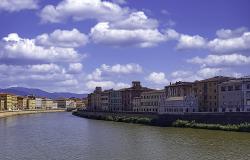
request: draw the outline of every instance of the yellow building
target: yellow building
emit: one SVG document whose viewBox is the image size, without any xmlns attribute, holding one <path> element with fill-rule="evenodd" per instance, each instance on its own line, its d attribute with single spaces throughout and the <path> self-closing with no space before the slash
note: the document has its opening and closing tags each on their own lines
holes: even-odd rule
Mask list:
<svg viewBox="0 0 250 160">
<path fill-rule="evenodd" d="M 50 109 L 54 108 L 54 104 L 55 105 L 52 99 L 46 99 L 48 98 L 42 100 L 42 108 L 45 109 Z"/>
<path fill-rule="evenodd" d="M 4 93 L 0 93 L 0 99 L 4 101 L 4 110 L 16 110 L 17 108 L 17 96 L 12 94 Z"/>
<path fill-rule="evenodd" d="M 0 98 L 0 111 L 4 110 L 4 100 L 1 100 Z"/>
<path fill-rule="evenodd" d="M 34 110 L 36 107 L 36 100 L 32 98 L 28 98 L 27 101 L 27 109 L 32 110 Z"/>
<path fill-rule="evenodd" d="M 19 96 L 18 98 L 17 96 L 17 107 L 20 111 L 21 110 L 27 109 L 27 98 Z"/>
</svg>

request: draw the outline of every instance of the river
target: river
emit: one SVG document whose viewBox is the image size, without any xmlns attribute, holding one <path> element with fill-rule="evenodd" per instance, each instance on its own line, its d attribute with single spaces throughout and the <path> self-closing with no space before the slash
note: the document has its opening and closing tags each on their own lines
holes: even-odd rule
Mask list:
<svg viewBox="0 0 250 160">
<path fill-rule="evenodd" d="M 192 129 L 170 128 L 165 128 L 115 122 L 92 120 L 76 117 L 67 112 L 61 113 L 44 113 L 9 117 L 0 119 L 0 159 L 3 160 L 83 160 L 172 160 L 210 160 L 214 159 L 219 160 L 245 160 L 250 159 L 250 133 L 243 133 Z"/>
</svg>

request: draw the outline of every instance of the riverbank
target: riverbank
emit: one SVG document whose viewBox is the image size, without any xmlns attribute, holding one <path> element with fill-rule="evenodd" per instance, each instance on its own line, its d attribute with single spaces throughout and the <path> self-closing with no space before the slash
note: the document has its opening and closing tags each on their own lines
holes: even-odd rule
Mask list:
<svg viewBox="0 0 250 160">
<path fill-rule="evenodd" d="M 8 117 L 13 116 L 20 115 L 29 114 L 44 113 L 60 112 L 64 112 L 66 110 L 62 109 L 54 109 L 52 110 L 33 110 L 17 111 L 6 111 L 0 112 L 0 118 Z"/>
<path fill-rule="evenodd" d="M 190 128 L 204 129 L 213 130 L 234 131 L 241 132 L 250 132 L 250 124 L 248 120 L 244 121 L 239 121 L 235 115 L 231 116 L 237 119 L 236 123 L 228 123 L 227 119 L 224 120 L 226 121 L 216 121 L 221 123 L 207 123 L 210 122 L 205 119 L 204 120 L 205 121 L 201 121 L 200 117 L 204 116 L 204 119 L 208 115 L 209 115 L 211 119 L 214 115 L 217 119 L 219 115 L 222 118 L 226 116 L 224 114 L 206 114 L 206 116 L 205 115 L 204 113 L 199 114 L 195 114 L 193 115 L 193 119 L 190 119 L 190 113 L 187 117 L 175 115 L 161 115 L 153 114 L 131 113 L 118 113 L 98 112 L 75 111 L 71 113 L 73 114 L 73 115 L 85 118 L 99 120 L 112 121 L 119 122 L 132 123 L 148 125 L 166 127 Z M 239 115 L 239 113 L 236 114 Z M 231 122 L 233 122 L 232 119 Z M 228 119 L 228 114 L 227 117 Z"/>
<path fill-rule="evenodd" d="M 232 124 L 225 125 L 217 124 L 211 124 L 197 123 L 194 121 L 190 121 L 178 120 L 174 122 L 173 122 L 172 126 L 174 127 L 183 128 L 191 128 L 200 129 L 217 130 L 228 131 L 245 132 L 250 132 L 250 123 Z"/>
</svg>

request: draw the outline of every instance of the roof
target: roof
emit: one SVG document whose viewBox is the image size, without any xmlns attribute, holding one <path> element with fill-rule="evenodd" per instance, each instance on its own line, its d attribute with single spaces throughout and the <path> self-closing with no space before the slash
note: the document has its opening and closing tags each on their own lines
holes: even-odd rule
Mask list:
<svg viewBox="0 0 250 160">
<path fill-rule="evenodd" d="M 180 96 L 176 97 L 170 97 L 165 100 L 167 101 L 171 101 L 184 100 L 184 97 L 183 96 Z"/>
<path fill-rule="evenodd" d="M 234 77 L 230 77 L 220 76 L 217 76 L 210 78 L 199 81 L 194 81 L 197 82 L 210 82 L 223 81 L 232 79 L 236 79 Z"/>
</svg>

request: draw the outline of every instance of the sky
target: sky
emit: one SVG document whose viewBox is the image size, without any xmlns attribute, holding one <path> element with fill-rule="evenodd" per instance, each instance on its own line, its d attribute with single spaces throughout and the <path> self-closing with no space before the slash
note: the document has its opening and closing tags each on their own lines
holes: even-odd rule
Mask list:
<svg viewBox="0 0 250 160">
<path fill-rule="evenodd" d="M 90 93 L 97 85 L 107 89 L 118 89 L 131 86 L 131 81 L 140 80 L 143 86 L 160 89 L 172 82 L 181 81 L 192 81 L 204 79 L 219 75 L 237 77 L 250 76 L 250 0 L 244 0 L 153 0 L 112 0 L 106 1 L 96 0 L 0 0 L 0 88 L 19 87 L 37 88 L 52 92 L 63 92 Z"/>
</svg>

